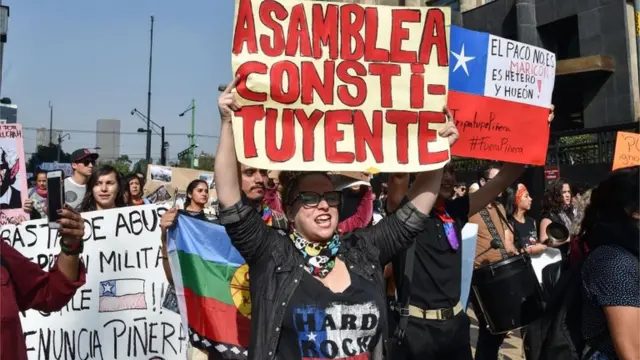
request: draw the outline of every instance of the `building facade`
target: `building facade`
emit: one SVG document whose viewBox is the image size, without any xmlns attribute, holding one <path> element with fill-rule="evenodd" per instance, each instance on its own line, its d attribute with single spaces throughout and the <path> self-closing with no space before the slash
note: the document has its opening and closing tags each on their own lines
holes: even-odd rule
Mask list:
<svg viewBox="0 0 640 360">
<path fill-rule="evenodd" d="M 96 148 L 101 160 L 106 161 L 114 161 L 120 157 L 120 149 L 121 133 L 120 135 L 121 124 L 120 120 L 114 119 L 99 119 L 96 123 Z"/>
<path fill-rule="evenodd" d="M 542 47 L 554 52 L 558 59 L 553 101 L 556 107 L 556 118 L 552 125 L 552 130 L 564 130 L 601 127 L 638 121 L 640 114 L 640 104 L 638 90 L 637 50 L 635 45 L 632 1 L 540 0 L 496 0 L 463 13 L 463 23 L 465 28 L 481 31 Z"/>
<path fill-rule="evenodd" d="M 47 146 L 51 143 L 57 145 L 59 141 L 59 137 L 63 135 L 61 130 L 54 129 L 50 132 L 49 128 L 38 128 L 36 131 L 36 147 L 43 146 Z"/>
</svg>

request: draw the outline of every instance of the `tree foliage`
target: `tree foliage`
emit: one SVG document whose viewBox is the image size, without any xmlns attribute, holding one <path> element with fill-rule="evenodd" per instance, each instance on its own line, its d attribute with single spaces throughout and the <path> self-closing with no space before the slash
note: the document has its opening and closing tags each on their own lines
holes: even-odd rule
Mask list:
<svg viewBox="0 0 640 360">
<path fill-rule="evenodd" d="M 213 171 L 214 167 L 215 160 L 215 156 L 203 152 L 196 156 L 198 160 L 197 165 L 193 168 L 207 171 Z M 190 160 L 188 156 L 184 158 L 177 161 L 169 162 L 169 166 L 175 167 L 186 168 L 190 168 Z"/>
<path fill-rule="evenodd" d="M 51 144 L 52 145 L 38 146 L 36 152 L 32 153 L 28 160 L 26 162 L 26 166 L 27 172 L 35 172 L 41 163 L 48 162 L 54 162 L 58 161 L 58 151 L 60 151 L 59 163 L 70 163 L 70 154 L 65 152 L 61 150 L 59 145 Z"/>
<path fill-rule="evenodd" d="M 128 155 L 124 154 L 126 155 L 121 155 L 119 158 L 114 161 L 110 160 L 111 161 L 99 161 L 99 165 L 109 165 L 113 167 L 120 173 L 124 175 L 125 175 L 131 172 L 131 168 L 132 162 L 129 158 Z"/>
</svg>

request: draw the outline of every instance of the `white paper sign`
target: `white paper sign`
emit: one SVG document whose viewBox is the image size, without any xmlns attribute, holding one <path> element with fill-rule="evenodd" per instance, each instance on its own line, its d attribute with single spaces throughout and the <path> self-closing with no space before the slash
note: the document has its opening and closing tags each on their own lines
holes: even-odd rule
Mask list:
<svg viewBox="0 0 640 360">
<path fill-rule="evenodd" d="M 556 58 L 554 53 L 534 46 L 491 35 L 489 35 L 489 45 L 487 61 L 487 68 L 485 82 L 485 96 L 541 107 L 549 107 L 555 82 L 556 64 Z"/>
<path fill-rule="evenodd" d="M 140 359 L 185 360 L 187 341 L 179 315 L 161 307 L 167 285 L 162 265 L 159 221 L 166 208 L 158 205 L 144 205 L 82 214 L 85 220 L 85 247 L 81 257 L 87 268 L 86 284 L 78 290 L 74 297 L 61 311 L 48 314 L 30 310 L 21 319 L 30 360 L 45 359 L 98 359 L 103 360 L 126 359 Z M 17 227 L 2 227 L 0 237 L 47 271 L 53 265 L 55 256 L 60 252 L 56 230 L 50 230 L 42 219 L 23 223 Z"/>
</svg>

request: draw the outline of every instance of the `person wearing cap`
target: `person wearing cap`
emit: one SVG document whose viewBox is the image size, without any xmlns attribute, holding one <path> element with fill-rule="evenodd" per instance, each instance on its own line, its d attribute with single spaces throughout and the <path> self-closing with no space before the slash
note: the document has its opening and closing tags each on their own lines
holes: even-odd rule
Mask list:
<svg viewBox="0 0 640 360">
<path fill-rule="evenodd" d="M 71 155 L 71 164 L 73 171 L 72 176 L 64 179 L 65 203 L 75 209 L 79 206 L 83 199 L 86 191 L 86 185 L 95 165 L 99 155 L 85 148 L 75 150 Z"/>
</svg>

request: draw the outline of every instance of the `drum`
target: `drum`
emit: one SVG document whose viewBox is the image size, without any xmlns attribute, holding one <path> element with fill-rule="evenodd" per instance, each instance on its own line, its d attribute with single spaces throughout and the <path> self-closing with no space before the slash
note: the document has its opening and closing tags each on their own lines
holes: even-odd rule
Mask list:
<svg viewBox="0 0 640 360">
<path fill-rule="evenodd" d="M 472 289 L 492 334 L 501 334 L 521 328 L 542 316 L 544 310 L 543 295 L 542 290 L 531 263 L 529 256 L 525 254 L 512 257 L 493 264 L 486 265 L 475 270 L 473 274 Z"/>
</svg>

